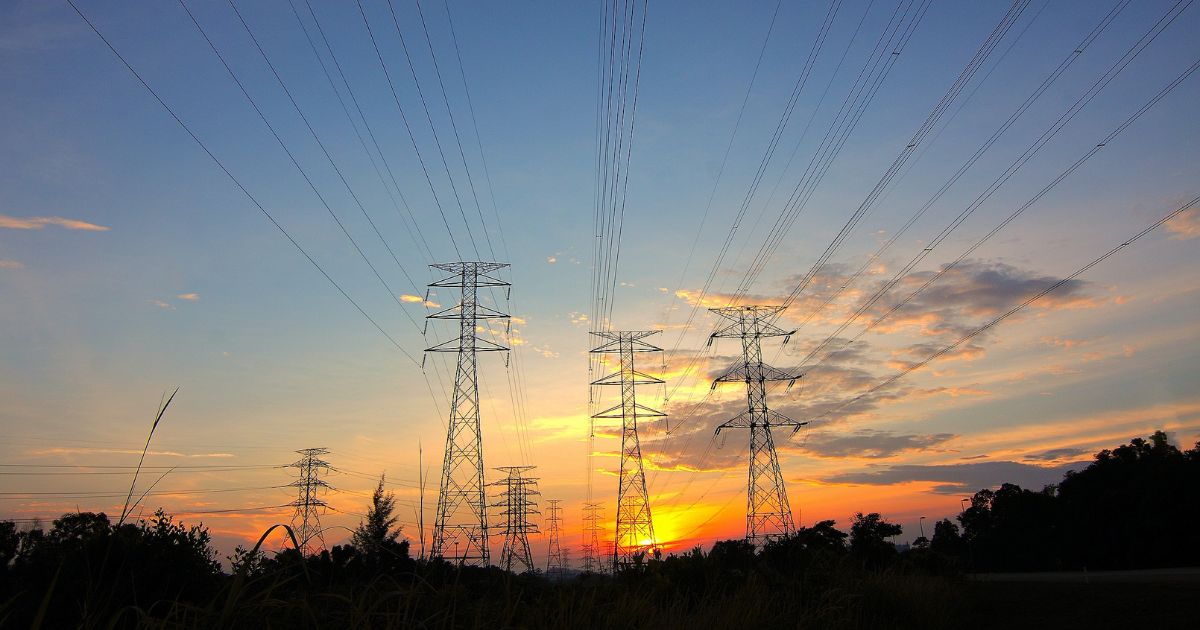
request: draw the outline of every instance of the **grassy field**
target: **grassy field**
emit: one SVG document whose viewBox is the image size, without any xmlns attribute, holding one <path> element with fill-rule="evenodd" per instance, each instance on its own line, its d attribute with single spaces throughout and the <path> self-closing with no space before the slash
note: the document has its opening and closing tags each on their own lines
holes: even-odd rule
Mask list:
<svg viewBox="0 0 1200 630">
<path fill-rule="evenodd" d="M 1158 629 L 1195 628 L 1197 623 L 1197 604 L 1200 600 L 1200 581 L 1161 581 L 1094 582 L 1012 581 L 967 581 L 960 586 L 969 604 L 961 621 L 974 629 L 1026 627 L 1111 629 L 1151 628 Z"/>
</svg>

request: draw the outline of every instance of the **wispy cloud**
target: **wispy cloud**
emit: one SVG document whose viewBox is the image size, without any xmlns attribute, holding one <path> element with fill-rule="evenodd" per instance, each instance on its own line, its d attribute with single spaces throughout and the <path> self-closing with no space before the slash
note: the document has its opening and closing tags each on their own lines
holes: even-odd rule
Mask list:
<svg viewBox="0 0 1200 630">
<path fill-rule="evenodd" d="M 1181 213 L 1166 223 L 1165 226 L 1170 234 L 1170 238 L 1178 240 L 1186 240 L 1200 237 L 1200 208 L 1193 208 Z"/>
<path fill-rule="evenodd" d="M 57 226 L 69 230 L 92 231 L 98 232 L 111 230 L 111 228 L 85 221 L 55 216 L 41 217 L 16 217 L 0 214 L 0 228 L 24 230 L 39 230 L 49 226 Z"/>
<path fill-rule="evenodd" d="M 9 259 L 0 259 L 0 269 L 24 269 L 24 264 L 18 261 Z"/>
<path fill-rule="evenodd" d="M 188 293 L 178 294 L 176 297 L 179 299 L 189 301 L 197 301 L 200 299 L 200 295 L 197 293 L 191 292 L 193 293 Z"/>
<path fill-rule="evenodd" d="M 158 299 L 149 299 L 147 302 L 161 309 L 170 310 L 174 310 L 174 306 L 168 302 Z"/>
<path fill-rule="evenodd" d="M 907 452 L 930 450 L 944 444 L 958 436 L 950 433 L 941 433 L 929 435 L 897 434 L 889 431 L 861 430 L 856 432 L 847 434 L 828 432 L 815 432 L 810 435 L 800 450 L 812 455 L 829 458 L 859 457 L 873 459 L 879 459 L 891 457 Z"/>
<path fill-rule="evenodd" d="M 108 454 L 137 455 L 142 453 L 141 449 L 126 449 L 82 447 L 53 447 L 31 451 L 29 455 L 36 456 L 71 455 L 82 454 Z M 222 452 L 210 453 L 187 453 L 176 451 L 156 451 L 150 450 L 146 455 L 191 458 L 233 458 L 235 454 Z"/>
<path fill-rule="evenodd" d="M 1087 465 L 1088 461 L 1076 461 L 1048 467 L 1008 461 L 938 465 L 901 465 L 869 468 L 863 471 L 838 474 L 819 480 L 825 483 L 853 485 L 893 485 L 914 482 L 940 482 L 931 490 L 938 494 L 966 494 L 980 489 L 994 487 L 1006 482 L 1032 489 L 1039 489 L 1044 485 L 1059 482 L 1067 470 L 1079 470 Z"/>
<path fill-rule="evenodd" d="M 420 296 L 409 294 L 403 294 L 398 297 L 402 302 L 411 303 L 419 303 L 431 308 L 437 308 L 441 306 L 440 304 L 435 302 L 426 300 Z"/>
</svg>

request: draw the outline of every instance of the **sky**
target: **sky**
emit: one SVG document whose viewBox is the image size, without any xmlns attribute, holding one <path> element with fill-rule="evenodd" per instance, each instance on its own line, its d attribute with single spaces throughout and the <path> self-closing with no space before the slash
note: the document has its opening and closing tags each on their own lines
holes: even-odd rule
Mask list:
<svg viewBox="0 0 1200 630">
<path fill-rule="evenodd" d="M 164 393 L 180 388 L 151 442 L 139 493 L 158 482 L 143 504 L 209 526 L 223 555 L 289 517 L 298 448 L 328 447 L 327 543 L 345 541 L 381 472 L 396 493 L 405 536 L 419 543 L 420 478 L 426 477 L 425 520 L 433 520 L 453 361 L 422 350 L 455 334 L 452 321 L 421 319 L 456 302 L 428 264 L 478 256 L 504 260 L 512 296 L 490 290 L 484 301 L 513 314 L 511 334 L 485 328 L 515 350 L 479 356 L 485 467 L 535 464 L 542 500 L 562 500 L 564 546 L 578 559 L 583 501 L 602 500 L 611 536 L 619 428 L 598 420 L 590 448 L 588 391 L 596 189 L 600 3 L 461 3 L 361 0 L 379 55 L 355 3 L 235 2 L 284 89 L 227 1 L 198 0 L 180 3 L 77 1 L 81 10 L 162 100 L 296 242 L 291 244 L 65 2 L 11 0 L 0 6 L 0 403 L 0 518 L 49 519 L 72 509 L 120 512 L 138 456 Z M 740 355 L 736 339 L 705 345 L 718 320 L 705 309 L 731 303 L 776 305 L 804 285 L 778 322 L 794 336 L 763 340 L 766 362 L 805 374 L 793 388 L 771 387 L 770 407 L 808 426 L 775 441 L 798 524 L 879 511 L 914 539 L 922 522 L 954 516 L 970 493 L 1008 481 L 1039 489 L 1100 451 L 1162 428 L 1183 448 L 1200 441 L 1200 209 L 1189 209 L 1108 259 L 919 369 L 917 363 L 1081 268 L 1197 196 L 1200 76 L 1186 73 L 1200 57 L 1200 11 L 1186 2 L 1021 1 L 1007 30 L 957 92 L 951 88 L 1011 7 L 1005 2 L 972 3 L 846 0 L 832 3 L 647 2 L 610 327 L 654 331 L 663 353 L 639 355 L 639 368 L 668 381 L 639 389 L 639 401 L 669 414 L 639 426 L 657 538 L 669 552 L 744 534 L 747 433 L 712 430 L 742 411 L 746 395 L 736 386 L 709 387 Z M 840 108 L 895 15 L 913 15 L 911 33 L 852 126 L 838 126 Z M 260 117 L 204 38 L 206 34 L 253 99 Z M 785 111 L 792 111 L 760 176 L 755 177 Z M 834 153 L 823 140 L 839 128 L 846 132 Z M 859 208 L 867 210 L 842 239 L 838 233 Z M 535 559 L 545 558 L 546 537 L 534 537 Z M 877 291 L 883 296 L 838 330 Z M 805 191 L 803 205 L 785 205 L 794 190 Z M 751 264 L 769 241 L 765 265 Z"/>
</svg>

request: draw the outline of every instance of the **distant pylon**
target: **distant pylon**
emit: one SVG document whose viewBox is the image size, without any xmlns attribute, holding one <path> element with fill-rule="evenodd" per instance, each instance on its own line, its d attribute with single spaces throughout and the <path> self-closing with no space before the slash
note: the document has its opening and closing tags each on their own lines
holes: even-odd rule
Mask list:
<svg viewBox="0 0 1200 630">
<path fill-rule="evenodd" d="M 290 466 L 298 469 L 298 479 L 289 485 L 298 489 L 298 498 L 290 504 L 295 510 L 292 520 L 292 528 L 299 544 L 302 555 L 309 556 L 326 547 L 320 522 L 320 510 L 326 507 L 327 503 L 319 498 L 318 494 L 329 487 L 328 483 L 320 478 L 320 473 L 329 471 L 329 463 L 320 457 L 331 452 L 326 448 L 311 448 L 295 451 L 303 457 Z"/>
<path fill-rule="evenodd" d="M 518 562 L 525 567 L 525 571 L 533 571 L 534 567 L 528 539 L 528 533 L 538 533 L 537 525 L 530 522 L 529 515 L 539 513 L 535 508 L 537 504 L 529 498 L 540 494 L 536 489 L 537 479 L 524 475 L 535 466 L 512 466 L 495 468 L 507 474 L 506 478 L 489 485 L 502 487 L 501 500 L 491 505 L 503 508 L 501 514 L 505 519 L 504 533 L 505 538 L 499 567 L 512 572 L 514 562 Z"/>
<path fill-rule="evenodd" d="M 603 553 L 600 542 L 599 530 L 600 514 L 602 508 L 599 502 L 587 502 L 583 510 L 583 542 L 581 546 L 583 567 L 583 572 L 594 573 L 599 573 L 603 571 L 603 564 L 601 557 Z"/>
<path fill-rule="evenodd" d="M 548 500 L 546 524 L 547 524 L 549 541 L 546 572 L 548 576 L 561 578 L 565 574 L 567 566 L 560 539 L 562 518 L 561 514 L 560 499 Z"/>
<path fill-rule="evenodd" d="M 740 338 L 742 346 L 742 360 L 713 382 L 713 389 L 720 383 L 745 383 L 748 410 L 716 428 L 717 435 L 724 429 L 747 428 L 750 433 L 750 442 L 746 518 L 746 540 L 757 545 L 790 534 L 796 530 L 772 435 L 772 427 L 787 427 L 793 433 L 806 423 L 795 421 L 767 408 L 766 399 L 766 381 L 788 381 L 790 386 L 798 377 L 762 363 L 761 338 L 783 337 L 785 344 L 795 331 L 785 331 L 771 322 L 785 307 L 752 306 L 709 309 L 729 322 L 710 336 L 709 345 L 716 338 Z"/>
<path fill-rule="evenodd" d="M 592 418 L 620 418 L 622 422 L 622 443 L 620 460 L 618 500 L 613 555 L 613 568 L 632 562 L 634 555 L 649 553 L 656 549 L 656 545 L 638 433 L 637 418 L 664 417 L 664 413 L 636 403 L 636 384 L 662 384 L 662 380 L 637 371 L 634 364 L 634 353 L 662 351 L 661 349 L 641 340 L 660 331 L 606 331 L 591 333 L 608 341 L 591 351 L 598 354 L 619 353 L 619 371 L 594 381 L 592 385 L 616 385 L 621 387 L 621 400 L 619 404 L 595 414 Z"/>
<path fill-rule="evenodd" d="M 476 353 L 483 351 L 504 351 L 508 348 L 477 336 L 477 321 L 481 319 L 504 319 L 510 316 L 478 303 L 478 288 L 510 285 L 487 274 L 509 265 L 495 262 L 456 262 L 430 265 L 453 274 L 428 286 L 458 288 L 462 291 L 460 304 L 426 316 L 431 319 L 459 319 L 459 334 L 457 338 L 429 348 L 426 352 L 455 352 L 457 358 L 450 413 L 431 551 L 431 557 L 446 557 L 446 552 L 452 550 L 455 562 L 489 565 L 489 554 L 482 438 L 480 419 Z"/>
</svg>

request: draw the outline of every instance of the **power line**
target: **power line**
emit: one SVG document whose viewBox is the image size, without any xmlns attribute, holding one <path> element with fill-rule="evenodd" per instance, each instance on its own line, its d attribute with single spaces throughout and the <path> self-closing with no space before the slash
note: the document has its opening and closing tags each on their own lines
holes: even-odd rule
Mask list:
<svg viewBox="0 0 1200 630">
<path fill-rule="evenodd" d="M 922 217 L 929 208 L 965 174 L 991 147 L 1083 53 L 1128 4 L 1130 0 L 1121 0 L 1101 21 L 1067 56 L 969 158 L 933 196 L 928 200 L 866 260 L 854 274 L 827 297 L 823 303 L 810 311 L 809 315 L 801 322 L 798 328 L 803 326 L 845 291 L 913 225 Z M 800 363 L 805 363 L 843 330 L 853 320 L 849 320 Z M 976 87 L 976 91 L 990 75 L 990 71 Z M 938 140 L 936 134 L 932 142 L 926 145 L 926 149 Z M 798 291 L 788 297 L 793 301 Z M 965 105 L 965 100 L 954 115 Z"/>
<path fill-rule="evenodd" d="M 1020 156 L 982 193 L 861 307 L 832 335 L 823 342 L 819 348 L 827 344 L 894 286 L 938 245 L 946 240 L 953 231 L 1041 148 L 1047 143 L 1125 67 L 1179 15 L 1177 3 L 1132 47 L 1112 66 L 1030 147 Z M 1195 64 L 1162 89 L 1038 192 L 950 263 L 943 266 L 920 286 L 872 321 L 842 346 L 852 344 L 910 302 L 956 267 L 993 236 L 1014 220 L 1130 126 L 1195 71 Z M 829 352 L 817 365 L 823 364 L 835 353 Z M 816 353 L 810 353 L 805 363 Z"/>
<path fill-rule="evenodd" d="M 457 126 L 440 69 L 421 5 L 419 0 L 415 0 L 415 3 L 437 78 L 443 100 L 454 135 L 459 153 L 483 231 L 491 258 L 495 259 L 496 255 L 478 197 Z"/>
<path fill-rule="evenodd" d="M 397 267 L 412 286 L 415 291 L 419 291 L 416 281 L 412 278 L 399 260 L 390 244 L 380 231 L 378 227 L 319 136 L 260 43 L 249 25 L 244 19 L 233 0 L 228 0 L 230 6 L 279 85 L 308 130 L 324 156 L 371 227 L 392 258 Z M 385 282 L 384 286 L 393 300 L 418 331 L 423 329 L 403 305 L 398 297 Z"/>
<path fill-rule="evenodd" d="M 375 51 L 382 70 L 407 133 L 440 216 L 446 229 L 452 246 L 458 258 L 462 258 L 461 254 L 443 207 L 438 196 L 430 175 L 400 100 L 389 70 L 377 42 L 364 9 L 360 0 L 355 0 L 370 40 Z"/>
<path fill-rule="evenodd" d="M 411 210 L 367 119 L 355 95 L 309 2 L 305 2 L 316 28 L 350 98 L 387 171 L 404 207 L 402 212 L 391 187 L 387 185 L 378 163 L 368 147 L 356 121 L 353 117 L 333 79 L 331 74 L 293 0 L 289 0 L 289 5 L 307 41 L 356 136 L 373 169 L 413 242 L 419 249 L 423 248 L 428 261 L 432 261 L 433 255 L 416 219 Z"/>
<path fill-rule="evenodd" d="M 415 365 L 419 367 L 420 363 L 410 354 L 365 311 L 316 261 L 292 236 L 211 151 L 207 146 L 143 78 L 76 5 L 73 0 L 65 0 L 139 82 L 198 145 L 271 223 L 321 274 L 348 301 L 382 334 L 404 355 Z"/>
<path fill-rule="evenodd" d="M 435 126 L 409 51 L 396 14 L 393 0 L 387 0 L 388 7 L 415 86 L 434 140 L 437 150 L 445 171 L 455 200 L 458 207 L 477 259 L 480 257 L 477 245 L 462 203 L 458 191 Z"/>
<path fill-rule="evenodd" d="M 1200 203 L 1200 196 L 1197 196 L 1152 224 L 1091 261 L 1068 276 L 1057 281 L 1000 315 L 933 353 L 924 359 L 907 367 L 899 372 L 818 417 L 818 419 L 832 416 L 850 405 L 875 392 L 894 383 L 898 380 L 946 354 L 994 327 L 1009 317 L 1050 293 L 1064 286 L 1076 278 L 1159 227 Z M 1200 66 L 1200 59 L 1189 68 L 1188 75 Z"/>
</svg>

